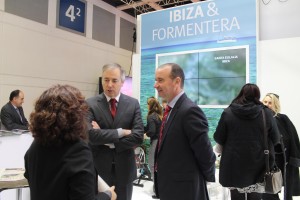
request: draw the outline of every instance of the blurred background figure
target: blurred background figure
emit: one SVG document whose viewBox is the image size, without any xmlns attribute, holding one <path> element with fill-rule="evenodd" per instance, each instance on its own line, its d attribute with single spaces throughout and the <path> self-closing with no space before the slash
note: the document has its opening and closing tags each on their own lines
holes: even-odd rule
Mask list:
<svg viewBox="0 0 300 200">
<path fill-rule="evenodd" d="M 148 163 L 150 167 L 152 181 L 154 178 L 154 159 L 155 151 L 159 135 L 161 125 L 162 117 L 163 114 L 161 105 L 155 97 L 149 97 L 147 101 L 148 108 L 147 123 L 145 130 L 147 136 L 150 137 L 150 145 L 148 157 Z"/>
<path fill-rule="evenodd" d="M 87 126 L 86 119 L 88 108 L 82 95 L 78 89 L 68 85 L 56 85 L 47 90 L 40 96 L 35 105 L 34 111 L 30 114 L 30 129 L 34 138 L 33 142 L 25 155 L 25 172 L 24 176 L 28 179 L 30 190 L 31 200 L 73 200 L 77 199 L 92 200 L 103 200 L 116 199 L 116 195 L 113 187 L 102 193 L 98 193 L 97 186 L 97 178 L 96 171 L 94 167 L 92 153 L 87 143 Z"/>
<path fill-rule="evenodd" d="M 276 158 L 276 163 L 283 173 L 284 171 L 284 164 L 286 159 L 286 170 L 285 189 L 284 196 L 286 200 L 292 200 L 292 196 L 300 196 L 300 177 L 299 173 L 300 161 L 300 145 L 298 135 L 295 127 L 287 115 L 280 113 L 281 109 L 279 98 L 277 94 L 272 93 L 268 93 L 263 99 L 263 104 L 269 107 L 273 111 L 273 115 L 277 123 L 278 128 L 282 138 L 285 149 L 285 156 L 282 152 L 275 154 Z M 278 194 L 263 194 L 263 200 L 273 200 L 279 199 Z"/>
<path fill-rule="evenodd" d="M 222 186 L 230 189 L 232 200 L 245 200 L 245 194 L 248 200 L 260 200 L 262 195 L 258 193 L 259 187 L 258 183 L 263 183 L 263 174 L 266 168 L 265 161 L 263 134 L 263 125 L 262 110 L 264 110 L 266 118 L 266 127 L 268 131 L 268 139 L 270 154 L 270 167 L 274 166 L 274 145 L 280 144 L 280 139 L 278 130 L 274 119 L 271 110 L 264 106 L 260 101 L 260 91 L 257 85 L 248 83 L 244 85 L 238 95 L 227 108 L 223 111 L 214 136 L 215 141 L 223 147 L 221 156 L 219 177 L 219 181 Z"/>
<path fill-rule="evenodd" d="M 9 130 L 16 129 L 28 130 L 28 122 L 24 115 L 24 111 L 23 110 L 22 105 L 24 102 L 24 93 L 20 90 L 15 90 L 10 93 L 9 102 L 2 107 L 1 112 L 1 122 L 4 127 L 1 128 Z"/>
<path fill-rule="evenodd" d="M 164 111 L 167 105 L 167 100 L 163 99 L 162 101 L 162 105 L 163 111 Z"/>
</svg>

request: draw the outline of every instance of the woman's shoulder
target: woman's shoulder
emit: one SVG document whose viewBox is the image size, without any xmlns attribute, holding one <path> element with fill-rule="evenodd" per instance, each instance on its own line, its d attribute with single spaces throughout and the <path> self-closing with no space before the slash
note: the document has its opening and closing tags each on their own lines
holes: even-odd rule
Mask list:
<svg viewBox="0 0 300 200">
<path fill-rule="evenodd" d="M 160 119 L 158 114 L 156 113 L 150 113 L 152 114 L 148 115 L 148 119 L 151 120 L 157 121 L 161 121 L 161 119 Z"/>
<path fill-rule="evenodd" d="M 155 118 L 159 115 L 158 114 L 154 112 L 150 114 L 149 113 L 148 118 Z"/>
</svg>

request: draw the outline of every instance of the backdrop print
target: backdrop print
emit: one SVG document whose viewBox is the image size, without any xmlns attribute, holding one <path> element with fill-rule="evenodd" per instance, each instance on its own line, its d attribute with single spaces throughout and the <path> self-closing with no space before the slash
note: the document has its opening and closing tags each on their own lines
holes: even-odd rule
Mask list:
<svg viewBox="0 0 300 200">
<path fill-rule="evenodd" d="M 185 93 L 197 104 L 203 108 L 214 108 L 227 107 L 240 90 L 240 89 L 248 80 L 248 59 L 249 55 L 247 46 L 242 47 L 224 48 L 203 50 L 199 51 L 190 51 L 177 53 L 156 54 L 157 67 L 168 62 L 173 62 L 178 64 L 183 68 L 185 75 Z"/>
<path fill-rule="evenodd" d="M 190 98 L 202 108 L 208 118 L 210 129 L 209 135 L 213 143 L 212 137 L 221 114 L 224 108 L 228 106 L 244 84 L 248 82 L 256 83 L 256 73 L 257 69 L 256 52 L 257 33 L 256 14 L 256 1 L 250 0 L 239 1 L 221 0 L 211 0 L 187 5 L 141 15 L 141 94 L 140 99 L 144 121 L 147 114 L 147 97 L 155 95 L 155 91 L 153 87 L 155 80 L 155 70 L 157 66 L 165 63 L 174 62 L 180 65 L 184 70 L 186 76 L 185 85 L 185 91 Z"/>
</svg>

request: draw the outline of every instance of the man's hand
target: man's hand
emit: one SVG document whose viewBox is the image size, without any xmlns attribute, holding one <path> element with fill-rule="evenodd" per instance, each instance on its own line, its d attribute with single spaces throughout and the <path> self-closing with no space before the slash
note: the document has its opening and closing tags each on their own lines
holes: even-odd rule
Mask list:
<svg viewBox="0 0 300 200">
<path fill-rule="evenodd" d="M 113 187 L 110 187 L 111 196 L 111 200 L 116 200 L 117 198 L 117 196 L 114 190 L 115 190 L 115 186 L 111 186 Z"/>
<path fill-rule="evenodd" d="M 131 134 L 131 130 L 126 129 L 122 129 L 122 132 L 123 136 L 127 136 Z"/>
<path fill-rule="evenodd" d="M 96 121 L 92 121 L 92 123 L 91 123 L 93 127 L 93 129 L 101 129 L 97 122 Z"/>
</svg>

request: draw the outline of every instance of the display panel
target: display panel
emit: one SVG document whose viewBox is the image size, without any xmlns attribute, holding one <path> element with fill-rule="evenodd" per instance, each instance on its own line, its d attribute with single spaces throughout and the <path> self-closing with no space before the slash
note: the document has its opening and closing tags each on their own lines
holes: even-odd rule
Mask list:
<svg viewBox="0 0 300 200">
<path fill-rule="evenodd" d="M 183 68 L 185 75 L 185 85 L 184 89 L 188 96 L 196 103 L 202 107 L 211 108 L 227 107 L 237 95 L 243 85 L 249 81 L 248 78 L 249 68 L 248 64 L 249 56 L 249 46 L 238 46 L 236 47 L 230 47 L 191 51 L 162 54 L 157 54 L 156 56 L 157 66 L 167 63 L 177 63 Z"/>
</svg>

